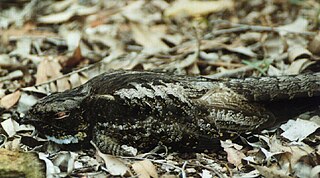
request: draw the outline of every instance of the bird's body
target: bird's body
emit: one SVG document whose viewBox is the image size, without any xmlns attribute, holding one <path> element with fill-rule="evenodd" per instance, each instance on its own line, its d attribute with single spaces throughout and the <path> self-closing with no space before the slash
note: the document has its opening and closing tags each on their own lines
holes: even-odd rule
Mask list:
<svg viewBox="0 0 320 178">
<path fill-rule="evenodd" d="M 91 140 L 104 152 L 116 154 L 127 154 L 122 145 L 134 146 L 140 150 L 149 150 L 160 143 L 178 149 L 185 150 L 211 149 L 217 147 L 222 133 L 240 133 L 258 130 L 273 124 L 275 117 L 273 113 L 260 102 L 283 99 L 287 95 L 291 96 L 306 97 L 319 95 L 320 75 L 314 75 L 306 81 L 301 79 L 300 83 L 292 84 L 292 79 L 296 81 L 297 77 L 289 77 L 285 82 L 296 88 L 308 84 L 313 88 L 306 88 L 305 91 L 289 89 L 287 91 L 278 87 L 285 84 L 276 83 L 283 78 L 268 78 L 275 81 L 267 85 L 255 82 L 266 78 L 253 78 L 245 80 L 238 79 L 216 80 L 199 77 L 178 76 L 164 73 L 129 71 L 118 71 L 99 75 L 81 86 L 65 92 L 52 94 L 39 101 L 30 111 L 27 115 L 31 123 L 35 125 L 38 130 L 52 140 L 62 144 L 87 142 Z M 277 93 L 268 90 L 272 94 L 257 89 L 257 87 L 267 86 L 274 89 Z"/>
</svg>

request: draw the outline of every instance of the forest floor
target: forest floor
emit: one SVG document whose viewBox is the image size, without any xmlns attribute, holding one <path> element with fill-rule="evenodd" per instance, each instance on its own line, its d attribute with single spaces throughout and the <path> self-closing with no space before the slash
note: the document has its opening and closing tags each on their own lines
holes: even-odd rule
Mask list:
<svg viewBox="0 0 320 178">
<path fill-rule="evenodd" d="M 158 70 L 190 75 L 200 75 L 212 78 L 262 76 L 294 75 L 307 72 L 320 72 L 320 2 L 316 0 L 226 0 L 208 1 L 186 0 L 167 1 L 163 0 L 45 0 L 0 0 L 0 148 L 0 154 L 9 154 L 3 150 L 15 153 L 31 152 L 36 155 L 34 162 L 40 161 L 43 172 L 42 176 L 51 177 L 104 177 L 108 176 L 151 177 L 275 177 L 318 177 L 320 172 L 320 116 L 311 112 L 304 114 L 285 123 L 278 128 L 242 138 L 242 142 L 234 143 L 230 140 L 221 140 L 222 151 L 216 152 L 191 153 L 185 154 L 171 152 L 147 153 L 128 158 L 97 153 L 94 148 L 90 150 L 63 150 L 56 145 L 38 137 L 33 126 L 19 124 L 20 119 L 30 107 L 42 97 L 53 92 L 60 92 L 81 85 L 91 78 L 105 71 L 122 69 L 129 70 Z"/>
</svg>

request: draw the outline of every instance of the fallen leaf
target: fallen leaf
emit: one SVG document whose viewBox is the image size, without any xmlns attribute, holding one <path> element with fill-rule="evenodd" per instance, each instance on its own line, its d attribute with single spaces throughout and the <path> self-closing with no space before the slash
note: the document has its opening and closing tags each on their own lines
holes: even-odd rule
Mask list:
<svg viewBox="0 0 320 178">
<path fill-rule="evenodd" d="M 11 108 L 13 106 L 18 102 L 21 95 L 21 92 L 18 90 L 10 94 L 6 95 L 5 96 L 1 98 L 0 103 L 1 106 L 7 109 Z"/>
<path fill-rule="evenodd" d="M 152 29 L 147 26 L 142 24 L 132 23 L 130 25 L 133 33 L 133 37 L 137 43 L 142 45 L 144 47 L 143 52 L 149 54 L 151 54 L 166 50 L 170 49 L 169 48 L 161 39 L 162 34 L 154 29 L 155 27 Z"/>
<path fill-rule="evenodd" d="M 102 153 L 95 144 L 91 141 L 90 143 L 95 147 L 97 155 L 101 157 L 104 160 L 106 168 L 109 173 L 114 176 L 122 176 L 128 172 L 129 170 L 129 169 L 126 165 L 121 159 L 114 156 Z"/>
<path fill-rule="evenodd" d="M 246 157 L 244 153 L 240 151 L 242 148 L 242 146 L 231 142 L 231 140 L 227 140 L 225 141 L 220 141 L 221 143 L 221 147 L 223 147 L 225 152 L 227 152 L 227 158 L 228 162 L 236 166 L 237 167 L 241 167 L 242 163 L 241 160 Z"/>
<path fill-rule="evenodd" d="M 299 119 L 295 120 L 290 120 L 286 123 L 280 126 L 280 127 L 284 132 L 280 135 L 290 140 L 291 141 L 296 141 L 300 142 L 306 138 L 308 136 L 317 130 L 320 126 L 314 122 L 313 122 L 306 120 Z"/>
<path fill-rule="evenodd" d="M 213 176 L 211 172 L 205 169 L 203 171 L 202 169 L 201 177 L 204 178 L 212 178 Z"/>
<path fill-rule="evenodd" d="M 75 12 L 75 10 L 67 10 L 69 11 L 65 11 L 60 13 L 52 14 L 40 17 L 36 20 L 38 20 L 38 22 L 48 24 L 52 24 L 59 23 L 67 21 L 73 16 L 74 16 Z"/>
<path fill-rule="evenodd" d="M 158 178 L 158 176 L 157 171 L 155 167 L 152 163 L 152 162 L 148 160 L 145 160 L 141 161 L 137 161 L 133 164 L 132 165 L 133 170 L 136 172 L 139 178 L 150 178 L 148 177 Z"/>
<path fill-rule="evenodd" d="M 9 137 L 11 137 L 15 135 L 18 130 L 19 132 L 19 125 L 15 120 L 11 119 L 6 119 L 5 121 L 1 122 L 1 125 L 2 127 L 5 131 Z"/>
<path fill-rule="evenodd" d="M 20 38 L 17 42 L 17 48 L 9 54 L 12 55 L 18 55 L 22 57 L 26 57 L 30 54 L 31 46 L 31 39 L 29 38 Z"/>
<path fill-rule="evenodd" d="M 284 74 L 289 75 L 295 75 L 299 74 L 305 69 L 309 66 L 315 63 L 317 61 L 311 61 L 310 59 L 302 58 L 304 59 L 299 59 L 294 61 L 290 64 L 289 68 L 285 70 Z"/>
<path fill-rule="evenodd" d="M 286 47 L 285 42 L 279 36 L 274 34 L 275 35 L 268 35 L 267 39 L 263 42 L 263 46 L 266 52 L 265 57 L 276 58 L 282 54 L 285 51 Z"/>
<path fill-rule="evenodd" d="M 194 16 L 203 15 L 216 12 L 222 11 L 227 9 L 231 9 L 235 6 L 234 5 L 233 1 L 229 0 L 208 1 L 204 1 L 186 0 L 177 0 L 179 1 L 175 1 L 172 5 L 165 9 L 164 14 L 166 16 L 173 17 L 181 15 Z"/>
<path fill-rule="evenodd" d="M 53 177 L 61 172 L 59 168 L 60 167 L 55 166 L 50 159 L 47 158 L 50 156 L 44 153 L 40 152 L 37 154 L 39 155 L 39 159 L 44 161 L 46 165 L 46 177 Z"/>
<path fill-rule="evenodd" d="M 60 77 L 63 76 L 61 72 L 60 73 L 61 67 L 61 65 L 55 60 L 46 58 L 42 60 L 38 66 L 36 77 L 36 85 L 46 82 L 49 80 L 55 79 Z M 52 84 L 51 87 L 50 85 L 52 91 L 59 91 L 57 92 L 68 90 L 66 89 L 70 89 L 70 85 L 67 79 L 66 78 L 62 78 L 56 81 L 57 85 L 56 86 Z"/>
<path fill-rule="evenodd" d="M 298 32 L 296 33 L 302 32 L 306 32 L 307 30 L 308 24 L 308 20 L 302 17 L 298 17 L 293 23 L 277 27 L 277 29 L 283 30 L 279 33 L 282 35 L 284 35 L 288 33 L 289 32 Z"/>
<path fill-rule="evenodd" d="M 253 167 L 258 170 L 261 175 L 265 177 L 274 177 L 289 178 L 293 178 L 287 174 L 290 174 L 284 170 L 279 169 L 276 167 L 275 166 L 271 167 L 262 166 L 254 165 L 250 165 Z"/>
<path fill-rule="evenodd" d="M 296 46 L 289 47 L 288 52 L 288 56 L 290 61 L 293 61 L 300 58 L 309 58 L 313 55 L 312 54 L 309 50 L 305 48 L 300 45 L 294 45 Z"/>
<path fill-rule="evenodd" d="M 316 55 L 320 55 L 320 33 L 318 33 L 315 37 L 309 44 L 308 48 L 312 53 Z"/>
</svg>

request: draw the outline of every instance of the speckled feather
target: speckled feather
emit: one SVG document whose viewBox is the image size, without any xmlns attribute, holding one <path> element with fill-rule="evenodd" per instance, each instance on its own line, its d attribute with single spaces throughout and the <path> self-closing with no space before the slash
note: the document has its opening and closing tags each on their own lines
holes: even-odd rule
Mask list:
<svg viewBox="0 0 320 178">
<path fill-rule="evenodd" d="M 298 97 L 305 97 L 316 96 L 320 94 L 320 74 L 315 74 L 296 76 L 214 80 L 200 77 L 177 76 L 164 73 L 129 71 L 116 71 L 114 72 L 101 74 L 79 87 L 65 92 L 53 94 L 40 100 L 27 114 L 27 119 L 42 133 L 49 139 L 62 144 L 87 142 L 91 139 L 103 152 L 115 154 L 129 155 L 131 154 L 122 149 L 122 145 L 132 146 L 141 150 L 149 150 L 161 143 L 174 149 L 186 151 L 192 150 L 215 149 L 219 144 L 219 139 L 223 133 L 242 133 L 248 131 L 256 131 L 273 124 L 275 118 L 274 114 L 260 102 L 275 100 L 290 99 Z"/>
</svg>

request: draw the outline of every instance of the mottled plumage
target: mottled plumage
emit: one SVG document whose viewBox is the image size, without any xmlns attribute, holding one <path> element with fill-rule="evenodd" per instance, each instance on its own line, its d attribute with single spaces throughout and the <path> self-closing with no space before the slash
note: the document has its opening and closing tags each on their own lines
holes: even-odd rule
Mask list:
<svg viewBox="0 0 320 178">
<path fill-rule="evenodd" d="M 219 139 L 223 133 L 240 133 L 259 130 L 273 124 L 275 119 L 274 112 L 261 102 L 300 97 L 318 96 L 320 92 L 320 78 L 319 74 L 285 77 L 214 80 L 200 77 L 179 76 L 163 73 L 131 71 L 118 71 L 99 75 L 81 86 L 65 92 L 52 94 L 40 100 L 27 114 L 26 118 L 42 133 L 49 139 L 61 144 L 78 143 L 86 143 L 91 140 L 104 152 L 108 153 L 125 155 L 129 153 L 123 149 L 123 145 L 131 146 L 143 150 L 151 149 L 160 143 L 181 151 L 211 149 L 216 148 L 219 144 Z"/>
</svg>

